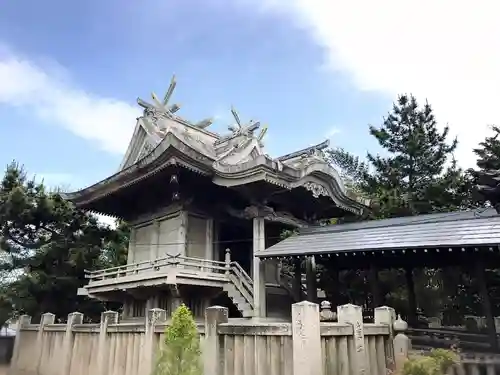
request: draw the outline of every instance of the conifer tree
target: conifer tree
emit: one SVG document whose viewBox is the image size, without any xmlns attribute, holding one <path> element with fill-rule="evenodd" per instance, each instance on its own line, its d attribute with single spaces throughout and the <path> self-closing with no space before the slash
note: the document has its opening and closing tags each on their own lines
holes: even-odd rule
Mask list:
<svg viewBox="0 0 500 375">
<path fill-rule="evenodd" d="M 163 341 L 153 375 L 202 375 L 200 340 L 198 331 L 191 312 L 188 307 L 183 304 L 176 309 L 172 315 L 171 325 L 166 328 Z"/>
<path fill-rule="evenodd" d="M 367 163 L 341 149 L 329 150 L 331 161 L 352 178 L 356 186 L 377 202 L 377 218 L 413 215 L 457 209 L 468 203 L 469 190 L 467 180 L 463 172 L 457 165 L 453 158 L 453 153 L 457 146 L 457 139 L 448 142 L 448 126 L 440 132 L 431 107 L 427 102 L 422 108 L 413 96 L 401 95 L 380 127 L 370 126 L 369 131 L 383 149 L 383 153 L 377 154 L 367 153 Z"/>
<path fill-rule="evenodd" d="M 66 201 L 55 191 L 48 191 L 44 184 L 28 177 L 23 168 L 16 163 L 12 163 L 7 167 L 4 177 L 0 181 L 0 248 L 2 255 L 0 262 L 0 270 L 9 276 L 3 278 L 3 284 L 0 290 L 1 316 L 6 308 L 10 306 L 10 314 L 28 314 L 34 317 L 35 322 L 44 312 L 51 312 L 63 318 L 69 313 L 76 311 L 84 313 L 86 317 L 98 319 L 104 307 L 101 302 L 77 295 L 77 289 L 86 285 L 85 270 L 112 266 L 115 261 L 124 258 L 112 253 L 126 251 L 127 240 L 126 227 L 118 232 L 99 223 L 96 218 L 74 207 L 70 202 Z"/>
<path fill-rule="evenodd" d="M 493 135 L 484 139 L 474 151 L 478 158 L 477 163 L 478 170 L 471 170 L 471 174 L 474 176 L 474 181 L 477 185 L 477 190 L 479 193 L 475 198 L 481 203 L 489 203 L 497 209 L 497 211 L 500 211 L 500 141 L 499 137 L 500 133 L 500 128 L 492 125 Z"/>
</svg>

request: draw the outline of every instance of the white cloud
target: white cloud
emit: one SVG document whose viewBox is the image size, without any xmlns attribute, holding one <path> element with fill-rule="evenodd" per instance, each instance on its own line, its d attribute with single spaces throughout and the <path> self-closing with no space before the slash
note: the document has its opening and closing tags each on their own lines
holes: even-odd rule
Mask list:
<svg viewBox="0 0 500 375">
<path fill-rule="evenodd" d="M 334 138 L 334 136 L 340 134 L 342 132 L 340 128 L 336 127 L 332 127 L 327 131 L 326 136 L 329 140 L 330 139 Z"/>
<path fill-rule="evenodd" d="M 463 166 L 469 167 L 475 165 L 475 158 L 471 151 L 489 132 L 488 124 L 500 124 L 500 24 L 497 19 L 500 12 L 500 4 L 493 0 L 481 0 L 475 2 L 444 0 L 437 1 L 427 0 L 414 1 L 385 0 L 381 1 L 361 0 L 344 1 L 336 0 L 261 0 L 265 6 L 259 10 L 280 12 L 294 20 L 296 24 L 308 31 L 318 44 L 324 47 L 330 68 L 347 72 L 352 76 L 353 81 L 360 89 L 379 91 L 395 97 L 398 93 L 412 93 L 423 103 L 426 98 L 434 108 L 439 123 L 449 125 L 453 135 L 458 135 L 460 143 L 456 156 Z"/>
<path fill-rule="evenodd" d="M 136 118 L 140 112 L 138 108 L 122 101 L 91 94 L 71 84 L 67 78 L 67 74 L 60 69 L 51 69 L 19 56 L 4 48 L 0 50 L 0 104 L 25 108 L 40 119 L 60 126 L 87 140 L 96 142 L 102 148 L 113 153 L 121 154 L 125 151 L 132 133 Z"/>
</svg>

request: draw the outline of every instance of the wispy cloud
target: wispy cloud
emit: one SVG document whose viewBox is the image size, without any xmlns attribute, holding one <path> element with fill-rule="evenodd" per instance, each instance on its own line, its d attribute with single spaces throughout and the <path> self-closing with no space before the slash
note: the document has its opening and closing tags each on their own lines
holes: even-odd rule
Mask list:
<svg viewBox="0 0 500 375">
<path fill-rule="evenodd" d="M 338 0 L 260 0 L 259 11 L 276 12 L 295 22 L 297 26 L 307 31 L 316 42 L 324 48 L 327 61 L 331 69 L 344 71 L 351 75 L 353 81 L 360 89 L 379 91 L 394 96 L 400 93 L 413 93 L 423 102 L 426 98 L 434 107 L 440 124 L 448 123 L 453 133 L 459 136 L 460 145 L 457 156 L 464 166 L 471 166 L 476 161 L 471 151 L 489 132 L 487 124 L 500 124 L 500 115 L 498 108 L 500 101 L 500 50 L 498 46 L 500 39 L 500 23 L 496 20 L 499 9 L 498 1 L 482 0 L 476 3 L 447 0 L 435 1 L 430 0 L 410 1 L 387 0 L 380 2 L 365 0 L 342 1 Z"/>
<path fill-rule="evenodd" d="M 140 112 L 138 108 L 122 101 L 111 98 L 103 97 L 87 92 L 72 84 L 63 68 L 37 63 L 14 53 L 4 46 L 0 51 L 0 104 L 26 108 L 41 120 L 48 121 L 64 128 L 85 139 L 96 142 L 103 149 L 110 152 L 120 154 L 126 149 L 136 118 Z"/>
</svg>

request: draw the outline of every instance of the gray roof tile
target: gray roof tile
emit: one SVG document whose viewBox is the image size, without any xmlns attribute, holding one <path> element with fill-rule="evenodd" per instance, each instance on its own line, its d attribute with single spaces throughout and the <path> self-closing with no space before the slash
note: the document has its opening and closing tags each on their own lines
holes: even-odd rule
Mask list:
<svg viewBox="0 0 500 375">
<path fill-rule="evenodd" d="M 480 246 L 500 244 L 500 216 L 492 209 L 478 211 L 469 211 L 433 214 L 402 218 L 334 225 L 326 227 L 307 228 L 298 235 L 287 239 L 255 255 L 261 257 L 270 257 L 362 251 L 407 249 L 466 246 Z"/>
</svg>

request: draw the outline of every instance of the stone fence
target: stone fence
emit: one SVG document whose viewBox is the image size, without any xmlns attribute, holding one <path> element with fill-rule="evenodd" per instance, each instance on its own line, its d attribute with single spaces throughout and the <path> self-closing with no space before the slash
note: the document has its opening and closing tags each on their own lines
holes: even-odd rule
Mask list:
<svg viewBox="0 0 500 375">
<path fill-rule="evenodd" d="M 317 304 L 302 302 L 292 305 L 292 321 L 288 323 L 278 323 L 265 320 L 228 319 L 227 308 L 215 306 L 206 310 L 205 323 L 198 326 L 202 343 L 204 372 L 208 375 L 385 375 L 407 357 L 409 344 L 407 337 L 400 333 L 393 337 L 394 329 L 405 329 L 406 323 L 396 319 L 393 308 L 383 307 L 375 309 L 374 323 L 363 323 L 361 307 L 346 304 L 337 308 L 337 322 L 326 321 L 336 315 L 327 309 L 321 312 Z M 11 366 L 11 375 L 150 375 L 155 359 L 155 354 L 163 338 L 163 334 L 168 322 L 165 310 L 151 309 L 145 323 L 118 323 L 118 313 L 110 311 L 103 313 L 100 324 L 83 324 L 83 315 L 77 312 L 69 314 L 67 324 L 54 324 L 55 316 L 49 312 L 43 315 L 40 324 L 31 324 L 29 315 L 20 318 Z"/>
</svg>

